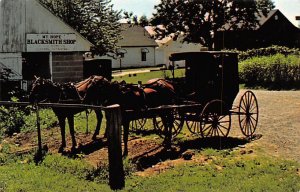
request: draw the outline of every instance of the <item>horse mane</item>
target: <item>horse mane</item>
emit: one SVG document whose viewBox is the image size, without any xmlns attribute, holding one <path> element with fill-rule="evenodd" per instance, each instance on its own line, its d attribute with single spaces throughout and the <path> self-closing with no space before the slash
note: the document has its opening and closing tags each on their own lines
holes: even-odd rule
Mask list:
<svg viewBox="0 0 300 192">
<path fill-rule="evenodd" d="M 172 93 L 176 95 L 174 86 L 172 82 L 162 78 L 156 78 L 148 80 L 146 84 L 144 86 L 147 88 L 151 88 L 157 91 L 157 89 L 165 89 L 165 88 L 169 90 Z"/>
<path fill-rule="evenodd" d="M 90 76 L 90 77 L 86 79 L 75 84 L 75 86 L 78 90 L 79 91 L 86 89 L 86 87 L 90 82 L 92 80 L 93 76 Z"/>
<path fill-rule="evenodd" d="M 83 100 L 84 100 L 86 96 L 87 92 L 87 91 L 92 85 L 96 84 L 101 81 L 106 82 L 104 83 L 108 82 L 108 80 L 102 76 L 99 76 L 93 75 L 88 78 L 75 84 L 75 87 L 82 101 Z"/>
</svg>

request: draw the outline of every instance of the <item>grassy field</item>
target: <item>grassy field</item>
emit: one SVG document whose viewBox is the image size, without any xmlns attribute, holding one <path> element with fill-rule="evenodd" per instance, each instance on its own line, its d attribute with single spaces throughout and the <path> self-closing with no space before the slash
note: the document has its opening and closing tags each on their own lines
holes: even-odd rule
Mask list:
<svg viewBox="0 0 300 192">
<path fill-rule="evenodd" d="M 267 157 L 260 153 L 250 151 L 236 150 L 225 150 L 205 149 L 197 153 L 195 157 L 199 161 L 188 162 L 171 168 L 161 174 L 144 177 L 134 175 L 132 172 L 127 175 L 125 191 L 230 191 L 273 191 L 280 192 L 293 191 L 298 192 L 300 188 L 299 163 Z M 32 160 L 32 155 L 8 157 L 13 159 L 4 161 L 3 152 L 0 152 L 2 164 L 0 167 L 0 191 L 70 191 L 111 191 L 107 184 L 107 173 L 104 167 L 95 169 L 80 159 L 71 159 L 66 157 L 50 154 L 47 155 L 42 163 L 35 165 Z"/>
<path fill-rule="evenodd" d="M 155 71 L 146 73 L 137 73 L 129 75 L 119 76 L 113 78 L 113 80 L 117 81 L 121 81 L 124 80 L 128 83 L 132 83 L 136 84 L 139 82 L 137 81 L 142 81 L 142 83 L 144 83 L 148 81 L 149 79 L 158 78 L 171 78 L 172 76 L 172 74 L 170 70 L 163 70 L 159 71 Z M 183 77 L 185 74 L 185 69 L 176 69 L 175 72 L 174 76 L 177 77 Z"/>
</svg>

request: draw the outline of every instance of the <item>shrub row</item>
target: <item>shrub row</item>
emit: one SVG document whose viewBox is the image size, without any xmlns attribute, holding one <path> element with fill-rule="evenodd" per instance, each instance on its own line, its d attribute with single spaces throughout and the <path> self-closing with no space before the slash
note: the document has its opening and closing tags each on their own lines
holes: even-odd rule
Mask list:
<svg viewBox="0 0 300 192">
<path fill-rule="evenodd" d="M 244 84 L 249 87 L 254 87 L 259 86 L 270 89 L 285 89 L 300 88 L 300 56 L 294 55 L 290 55 L 286 56 L 282 54 L 278 54 L 271 56 L 255 57 L 239 62 L 239 70 L 240 82 Z"/>
<path fill-rule="evenodd" d="M 227 51 L 238 53 L 239 61 L 250 59 L 253 57 L 269 56 L 278 54 L 289 55 L 300 55 L 300 49 L 298 48 L 290 48 L 282 46 L 272 45 L 274 46 L 266 47 L 267 48 L 250 49 L 246 51 L 230 50 Z"/>
</svg>

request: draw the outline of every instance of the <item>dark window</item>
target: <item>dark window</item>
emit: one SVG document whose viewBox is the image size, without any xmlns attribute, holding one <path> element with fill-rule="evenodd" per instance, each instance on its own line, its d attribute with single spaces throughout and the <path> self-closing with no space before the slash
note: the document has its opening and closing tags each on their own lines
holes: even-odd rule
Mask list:
<svg viewBox="0 0 300 192">
<path fill-rule="evenodd" d="M 141 55 L 141 59 L 142 61 L 146 61 L 146 55 L 147 53 L 146 52 L 142 52 Z"/>
</svg>

